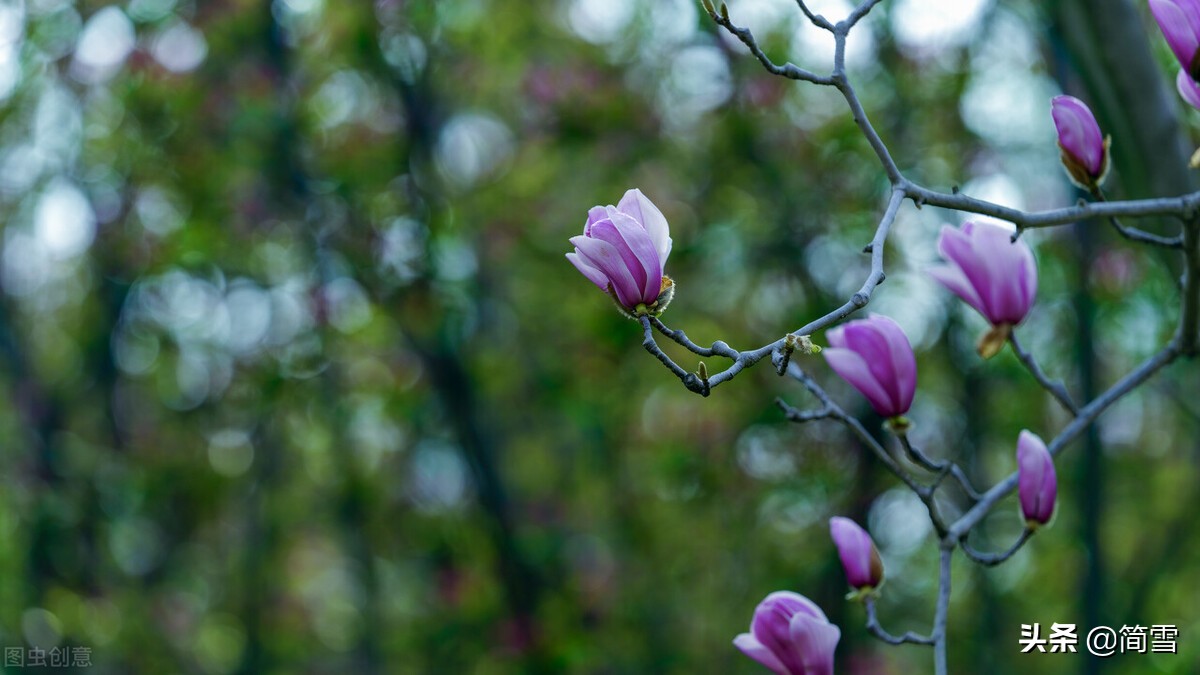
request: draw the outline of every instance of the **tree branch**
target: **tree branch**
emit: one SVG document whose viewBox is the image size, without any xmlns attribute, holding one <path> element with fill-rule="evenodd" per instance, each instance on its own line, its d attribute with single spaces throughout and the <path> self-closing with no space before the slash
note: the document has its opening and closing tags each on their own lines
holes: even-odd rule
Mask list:
<svg viewBox="0 0 1200 675">
<path fill-rule="evenodd" d="M 1055 456 L 1111 405 L 1175 360 L 1182 353 L 1178 339 L 1173 339 L 1160 351 L 1148 359 L 1079 411 L 1075 419 L 1056 436 L 1047 446 L 1050 453 Z M 946 542 L 958 542 L 992 509 L 999 500 L 1016 488 L 1018 474 L 1014 472 L 1005 479 L 991 488 L 983 495 L 983 499 L 951 525 L 945 538 Z"/>
<path fill-rule="evenodd" d="M 1043 388 L 1047 390 L 1065 409 L 1073 415 L 1078 415 L 1079 411 L 1062 382 L 1051 381 L 1041 369 L 1031 355 L 1023 349 L 1014 331 L 1009 333 L 1009 341 L 1016 356 Z"/>
<path fill-rule="evenodd" d="M 996 566 L 1012 557 L 1031 537 L 1034 531 L 1026 527 L 1011 547 L 1004 552 L 996 553 L 979 552 L 968 544 L 966 537 L 960 542 L 962 548 L 967 557 L 975 562 L 988 567 Z"/>
<path fill-rule="evenodd" d="M 874 636 L 891 645 L 910 644 L 916 644 L 932 646 L 936 643 L 933 637 L 922 635 L 909 631 L 899 636 L 891 634 L 881 627 L 876 614 L 875 599 L 868 595 L 864 600 L 867 616 L 867 628 Z"/>
</svg>

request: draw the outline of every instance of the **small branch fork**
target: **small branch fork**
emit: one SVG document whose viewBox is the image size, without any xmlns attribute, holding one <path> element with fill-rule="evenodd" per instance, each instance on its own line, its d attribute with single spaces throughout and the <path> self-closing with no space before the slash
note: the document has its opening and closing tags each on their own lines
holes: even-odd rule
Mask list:
<svg viewBox="0 0 1200 675">
<path fill-rule="evenodd" d="M 927 205 L 998 218 L 1015 224 L 1017 238 L 1025 230 L 1092 220 L 1107 220 L 1121 236 L 1135 243 L 1180 250 L 1184 258 L 1180 320 L 1174 337 L 1159 351 L 1095 399 L 1079 408 L 1061 381 L 1051 381 L 1014 333 L 1008 337 L 1014 353 L 1033 378 L 1074 418 L 1047 446 L 1055 456 L 1111 405 L 1183 355 L 1191 356 L 1197 353 L 1200 309 L 1200 191 L 1177 197 L 1109 202 L 1098 189 L 1092 192 L 1093 202 L 1081 201 L 1074 206 L 1040 211 L 1023 211 L 961 194 L 956 188 L 949 194 L 922 186 L 904 177 L 868 116 L 845 71 L 846 40 L 851 29 L 883 0 L 862 0 L 844 20 L 834 23 L 810 10 L 805 0 L 795 0 L 798 7 L 811 24 L 834 35 L 835 45 L 833 70 L 824 76 L 791 63 L 775 64 L 762 50 L 750 30 L 733 23 L 723 2 L 717 9 L 710 0 L 700 0 L 712 20 L 744 44 L 769 73 L 836 89 L 842 94 L 854 120 L 889 178 L 891 194 L 872 240 L 863 251 L 871 255 L 870 270 L 862 287 L 839 307 L 773 343 L 748 351 L 738 351 L 719 341 L 706 348 L 696 345 L 680 330 L 671 330 L 657 318 L 643 317 L 644 346 L 670 369 L 688 389 L 704 395 L 770 354 L 779 374 L 786 374 L 801 382 L 820 403 L 817 409 L 802 410 L 776 400 L 789 420 L 802 423 L 831 419 L 843 424 L 924 503 L 939 537 L 940 556 L 938 593 L 932 630 L 928 636 L 909 632 L 897 637 L 880 627 L 873 598 L 866 598 L 867 629 L 888 644 L 922 644 L 934 647 L 935 673 L 947 673 L 946 647 L 952 559 L 955 548 L 961 548 L 969 560 L 990 567 L 1012 558 L 1035 532 L 1027 526 L 1008 550 L 995 553 L 980 552 L 967 543 L 968 533 L 1018 484 L 1015 472 L 982 494 L 973 487 L 961 467 L 949 460 L 934 460 L 912 445 L 902 429 L 894 430 L 907 460 L 932 476 L 925 482 L 915 477 L 855 419 L 839 407 L 816 382 L 789 360 L 798 339 L 841 321 L 868 304 L 876 287 L 885 280 L 883 253 L 887 237 L 903 201 L 910 200 L 917 208 Z M 731 361 L 731 366 L 709 378 L 703 361 L 698 374 L 687 372 L 672 362 L 655 344 L 654 329 L 702 358 L 721 357 Z M 952 523 L 946 524 L 934 497 L 947 476 L 953 477 L 972 506 Z M 1171 216 L 1182 222 L 1179 235 L 1167 237 L 1125 225 L 1120 219 Z"/>
</svg>

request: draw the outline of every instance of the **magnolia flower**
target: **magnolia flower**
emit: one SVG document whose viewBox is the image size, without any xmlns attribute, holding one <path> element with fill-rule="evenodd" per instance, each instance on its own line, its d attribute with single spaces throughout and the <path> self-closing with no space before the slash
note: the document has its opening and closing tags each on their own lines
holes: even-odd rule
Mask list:
<svg viewBox="0 0 1200 675">
<path fill-rule="evenodd" d="M 1184 69 L 1194 79 L 1200 79 L 1200 63 L 1197 54 L 1200 49 L 1200 0 L 1149 0 L 1150 9 L 1165 37 L 1169 46 Z"/>
<path fill-rule="evenodd" d="M 749 632 L 738 635 L 733 642 L 737 648 L 778 675 L 832 675 L 834 651 L 840 636 L 840 629 L 829 622 L 820 608 L 803 596 L 793 592 L 780 591 L 769 594 L 756 608 Z"/>
<path fill-rule="evenodd" d="M 1023 240 L 1011 241 L 1011 232 L 1001 227 L 983 223 L 965 222 L 960 229 L 943 226 L 938 242 L 938 251 L 949 263 L 929 269 L 931 276 L 982 314 L 994 327 L 980 339 L 977 347 L 981 356 L 988 359 L 1000 351 L 1014 326 L 1023 321 L 1033 302 L 1037 286 L 1037 270 L 1031 249 Z"/>
<path fill-rule="evenodd" d="M 1051 110 L 1058 137 L 1062 163 L 1072 181 L 1084 190 L 1093 191 L 1103 182 L 1109 167 L 1109 146 L 1111 139 L 1103 136 L 1094 115 L 1085 103 L 1075 97 L 1062 95 L 1053 98 Z"/>
<path fill-rule="evenodd" d="M 916 381 L 916 362 L 910 343 L 898 325 L 891 318 L 872 314 L 869 318 L 848 322 L 827 332 L 827 339 L 830 346 L 822 351 L 830 367 L 865 396 L 878 414 L 891 418 L 901 416 L 910 408 L 915 391 Z"/>
<path fill-rule="evenodd" d="M 842 517 L 832 517 L 829 522 L 831 536 L 835 544 L 849 584 L 860 591 L 869 591 L 879 587 L 883 580 L 884 574 L 883 565 L 877 549 L 868 533 L 852 520 Z"/>
<path fill-rule="evenodd" d="M 565 255 L 582 274 L 613 298 L 628 316 L 657 315 L 663 311 L 673 295 L 674 283 L 663 272 L 672 244 L 666 219 L 656 206 L 637 188 L 627 191 L 617 206 L 596 206 L 590 209 L 583 234 L 570 239 L 576 250 Z"/>
<path fill-rule="evenodd" d="M 1030 527 L 1046 524 L 1052 517 L 1056 503 L 1057 489 L 1056 474 L 1052 458 L 1044 442 L 1036 435 L 1024 429 L 1019 436 L 1017 447 L 1018 477 L 1018 488 L 1019 500 L 1023 516 Z"/>
</svg>

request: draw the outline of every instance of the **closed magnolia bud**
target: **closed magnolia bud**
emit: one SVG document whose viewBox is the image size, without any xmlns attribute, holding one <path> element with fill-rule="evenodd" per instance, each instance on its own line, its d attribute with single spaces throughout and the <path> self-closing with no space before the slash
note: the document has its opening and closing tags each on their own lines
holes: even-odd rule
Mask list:
<svg viewBox="0 0 1200 675">
<path fill-rule="evenodd" d="M 848 581 L 851 586 L 859 591 L 869 591 L 880 587 L 884 577 L 884 568 L 877 549 L 868 533 L 852 520 L 844 517 L 832 517 L 830 521 L 830 533 L 836 547 Z"/>
<path fill-rule="evenodd" d="M 1027 430 L 1023 430 L 1019 436 L 1017 447 L 1018 477 L 1018 494 L 1022 513 L 1029 527 L 1033 528 L 1048 523 L 1051 519 L 1055 508 L 1057 492 L 1057 481 L 1053 459 L 1042 439 Z"/>
<path fill-rule="evenodd" d="M 583 234 L 569 239 L 576 249 L 565 256 L 583 275 L 612 297 L 625 314 L 631 317 L 660 314 L 673 297 L 674 282 L 664 274 L 664 267 L 672 246 L 668 224 L 660 210 L 637 188 L 627 191 L 617 206 L 596 206 L 589 210 Z"/>
<path fill-rule="evenodd" d="M 1052 98 L 1052 114 L 1058 137 L 1062 163 L 1072 181 L 1084 190 L 1095 191 L 1106 175 L 1110 164 L 1109 157 L 1110 139 L 1104 137 L 1092 112 L 1082 101 L 1074 97 L 1065 95 Z"/>
<path fill-rule="evenodd" d="M 829 622 L 826 616 L 817 605 L 805 597 L 793 592 L 780 591 L 769 594 L 756 608 L 749 632 L 738 635 L 733 644 L 744 653 L 778 675 L 832 675 L 835 648 L 840 638 L 840 629 Z"/>
</svg>

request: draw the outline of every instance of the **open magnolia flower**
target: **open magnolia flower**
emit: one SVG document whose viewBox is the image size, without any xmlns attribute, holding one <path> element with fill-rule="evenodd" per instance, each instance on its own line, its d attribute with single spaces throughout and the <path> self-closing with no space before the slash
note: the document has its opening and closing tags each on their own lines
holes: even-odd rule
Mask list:
<svg viewBox="0 0 1200 675">
<path fill-rule="evenodd" d="M 777 591 L 767 596 L 756 608 L 749 632 L 738 635 L 733 644 L 749 657 L 759 662 L 777 675 L 832 675 L 835 649 L 840 637 L 840 629 L 829 622 L 826 616 L 818 606 L 802 595 L 787 591 Z"/>
<path fill-rule="evenodd" d="M 674 282 L 663 273 L 672 245 L 667 221 L 659 209 L 638 189 L 627 190 L 617 206 L 596 206 L 590 209 L 583 234 L 570 239 L 576 250 L 565 255 L 583 275 L 612 297 L 622 311 L 632 318 L 644 315 L 658 316 L 674 296 Z"/>
<path fill-rule="evenodd" d="M 1037 270 L 1032 251 L 1023 240 L 1011 241 L 1011 232 L 1001 227 L 984 223 L 965 222 L 959 229 L 944 225 L 938 240 L 938 251 L 949 263 L 928 270 L 934 279 L 972 306 L 993 325 L 993 329 L 982 336 L 976 346 L 982 358 L 990 358 L 1002 349 L 1014 326 L 1023 321 L 1032 305 L 1037 289 Z"/>
</svg>

